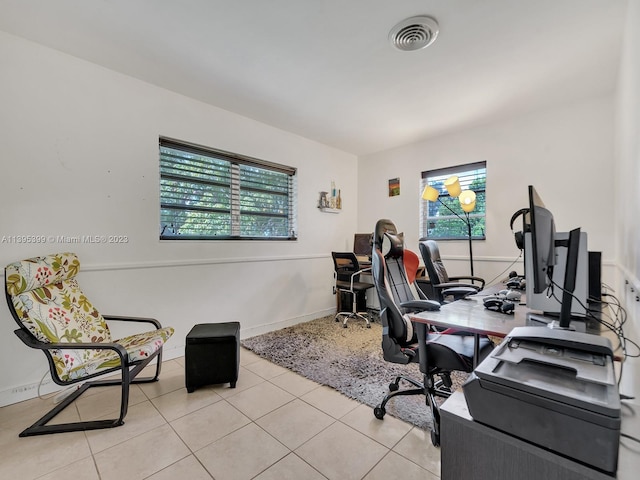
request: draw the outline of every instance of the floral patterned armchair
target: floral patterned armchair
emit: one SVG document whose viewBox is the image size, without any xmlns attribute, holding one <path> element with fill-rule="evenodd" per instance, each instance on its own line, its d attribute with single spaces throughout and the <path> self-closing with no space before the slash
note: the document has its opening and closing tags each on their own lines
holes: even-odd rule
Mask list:
<svg viewBox="0 0 640 480">
<path fill-rule="evenodd" d="M 21 437 L 33 435 L 114 427 L 121 425 L 127 412 L 130 383 L 157 381 L 160 373 L 163 346 L 175 331 L 170 327 L 162 328 L 157 320 L 149 318 L 110 316 L 103 316 L 94 307 L 81 290 L 75 278 L 80 268 L 79 258 L 73 253 L 59 253 L 12 263 L 5 268 L 5 291 L 8 307 L 20 328 L 14 332 L 27 346 L 42 350 L 48 360 L 52 379 L 56 384 L 65 386 L 83 382 L 81 386 L 38 421 L 21 433 Z M 118 418 L 48 425 L 52 419 L 91 386 L 121 385 L 120 414 Z M 112 339 L 107 321 L 141 322 L 148 325 L 145 331 L 117 340 Z M 137 375 L 154 359 L 156 360 L 155 376 L 137 379 Z M 121 372 L 116 378 L 86 381 L 92 378 L 115 372 Z"/>
</svg>

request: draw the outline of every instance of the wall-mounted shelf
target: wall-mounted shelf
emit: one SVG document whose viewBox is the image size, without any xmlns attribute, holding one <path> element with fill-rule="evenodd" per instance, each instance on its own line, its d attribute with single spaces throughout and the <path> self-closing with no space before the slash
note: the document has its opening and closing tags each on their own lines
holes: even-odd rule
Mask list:
<svg viewBox="0 0 640 480">
<path fill-rule="evenodd" d="M 339 209 L 324 207 L 318 207 L 321 212 L 328 213 L 332 213 L 336 214 L 341 212 L 341 210 Z"/>
<path fill-rule="evenodd" d="M 332 180 L 331 185 L 331 192 L 323 191 L 319 192 L 319 198 L 317 207 L 321 211 L 325 213 L 340 213 L 342 206 L 342 202 L 340 193 L 340 189 L 336 191 L 334 182 Z"/>
</svg>

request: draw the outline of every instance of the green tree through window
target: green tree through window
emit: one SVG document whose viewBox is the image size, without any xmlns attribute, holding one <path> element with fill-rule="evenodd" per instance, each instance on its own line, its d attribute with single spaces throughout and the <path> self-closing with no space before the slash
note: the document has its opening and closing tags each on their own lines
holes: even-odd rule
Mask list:
<svg viewBox="0 0 640 480">
<path fill-rule="evenodd" d="M 428 184 L 437 190 L 440 194 L 438 201 L 432 202 L 420 199 L 420 226 L 421 238 L 428 238 L 438 240 L 468 239 L 468 227 L 465 221 L 460 218 L 466 219 L 463 211 L 457 198 L 450 197 L 444 183 L 446 179 L 453 175 L 458 176 L 463 190 L 470 189 L 476 193 L 476 208 L 468 215 L 473 239 L 486 239 L 485 221 L 486 209 L 486 161 L 422 172 L 421 190 Z"/>
<path fill-rule="evenodd" d="M 252 239 L 288 240 L 296 238 L 296 214 L 295 169 L 257 159 L 164 138 L 160 138 L 160 239 Z"/>
</svg>

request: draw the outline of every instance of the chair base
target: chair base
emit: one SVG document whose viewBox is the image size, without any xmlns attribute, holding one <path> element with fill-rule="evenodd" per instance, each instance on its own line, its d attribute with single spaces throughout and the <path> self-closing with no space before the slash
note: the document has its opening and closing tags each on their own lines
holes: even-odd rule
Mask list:
<svg viewBox="0 0 640 480">
<path fill-rule="evenodd" d="M 411 378 L 402 376 L 398 376 L 389 386 L 390 393 L 385 396 L 383 400 L 378 406 L 374 408 L 374 416 L 379 419 L 382 420 L 386 413 L 386 405 L 393 397 L 400 395 L 425 395 L 425 389 L 423 384 Z M 411 389 L 401 390 L 399 386 L 401 381 L 404 381 L 416 387 Z"/>
<path fill-rule="evenodd" d="M 437 447 L 440 445 L 440 415 L 439 406 L 436 401 L 436 397 L 448 398 L 452 393 L 449 387 L 451 384 L 449 373 L 444 372 L 438 375 L 441 377 L 438 381 L 433 381 L 433 376 L 424 375 L 424 384 L 408 377 L 398 376 L 389 386 L 390 393 L 386 395 L 381 403 L 374 408 L 374 416 L 378 419 L 382 420 L 386 413 L 386 405 L 393 397 L 401 395 L 425 395 L 427 404 L 432 414 L 433 420 L 433 427 L 431 431 L 431 436 L 432 444 Z M 399 390 L 400 381 L 405 381 L 417 388 Z"/>
<path fill-rule="evenodd" d="M 440 407 L 436 401 L 436 397 L 447 398 L 451 396 L 452 392 L 450 388 L 451 385 L 450 372 L 443 372 L 437 374 L 440 378 L 438 381 L 434 381 L 434 375 L 424 375 L 425 380 L 427 404 L 429 405 L 433 418 L 433 427 L 431 431 L 431 436 L 432 444 L 436 447 L 440 447 Z"/>
<path fill-rule="evenodd" d="M 18 437 L 24 437 L 67 432 L 84 431 L 116 427 L 124 424 L 124 418 L 128 410 L 129 386 L 133 383 L 148 383 L 158 381 L 161 367 L 161 356 L 162 348 L 143 362 L 136 365 L 128 374 L 123 376 L 128 377 L 130 381 L 118 380 L 101 380 L 87 381 L 66 397 L 62 401 L 46 414 L 29 427 L 20 433 Z M 71 404 L 87 390 L 92 387 L 112 386 L 121 385 L 122 391 L 120 409 L 120 414 L 118 418 L 76 422 L 48 425 L 49 422 Z M 136 375 L 157 356 L 156 370 L 154 376 L 135 379 Z"/>
<path fill-rule="evenodd" d="M 340 321 L 340 317 L 343 317 L 342 321 L 343 323 L 343 327 L 347 329 L 347 321 L 350 319 L 361 319 L 365 321 L 367 328 L 371 328 L 371 326 L 369 318 L 369 314 L 366 312 L 338 312 L 335 317 L 336 322 Z"/>
</svg>

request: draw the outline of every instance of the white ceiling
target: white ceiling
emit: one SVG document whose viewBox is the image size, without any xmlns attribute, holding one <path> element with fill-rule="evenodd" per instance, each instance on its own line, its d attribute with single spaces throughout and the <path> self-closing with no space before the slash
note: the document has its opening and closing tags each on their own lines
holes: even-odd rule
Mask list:
<svg viewBox="0 0 640 480">
<path fill-rule="evenodd" d="M 612 92 L 616 83 L 627 0 L 134 0 L 0 0 L 0 29 L 165 88 L 357 155 L 380 151 L 442 133 L 536 109 Z M 441 30 L 434 45 L 411 53 L 395 50 L 388 41 L 388 33 L 395 24 L 413 15 L 429 15 L 437 19 Z"/>
</svg>

